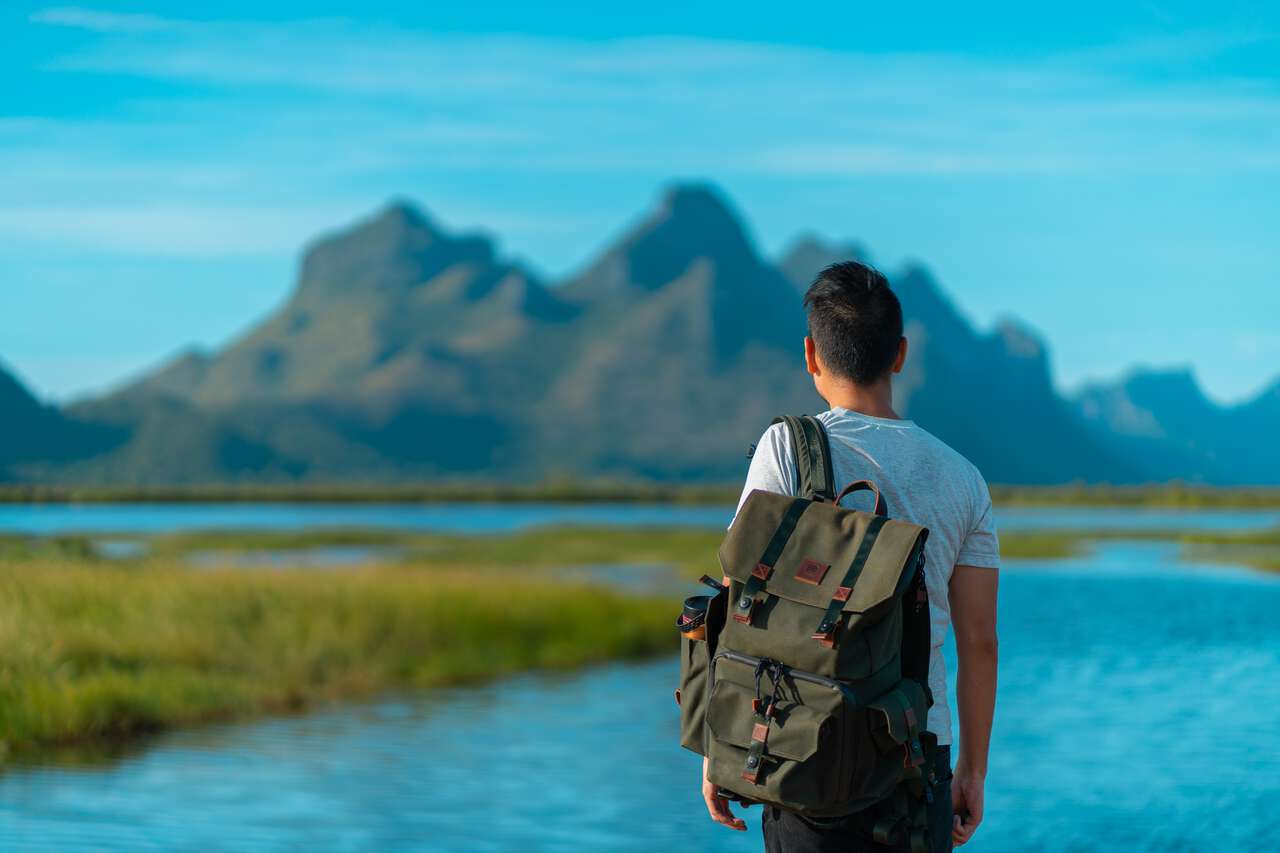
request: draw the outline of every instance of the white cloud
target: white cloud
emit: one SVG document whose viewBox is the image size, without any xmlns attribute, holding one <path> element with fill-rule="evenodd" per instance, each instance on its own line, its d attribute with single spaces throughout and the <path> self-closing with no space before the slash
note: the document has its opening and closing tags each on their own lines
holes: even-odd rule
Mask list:
<svg viewBox="0 0 1280 853">
<path fill-rule="evenodd" d="M 1280 95 L 1269 81 L 1225 78 L 1188 84 L 1155 73 L 1180 50 L 1207 56 L 1253 37 L 1204 34 L 1017 61 L 932 53 L 875 54 L 688 38 L 642 38 L 595 42 L 520 36 L 442 35 L 330 19 L 281 23 L 184 20 L 60 7 L 37 12 L 32 22 L 90 30 L 97 38 L 50 63 L 62 74 L 127 74 L 189 85 L 179 93 L 122 103 L 110 121 L 15 117 L 0 120 L 0 244 L 58 241 L 100 251 L 201 255 L 293 252 L 311 229 L 346 220 L 370 205 L 346 203 L 449 182 L 452 176 L 642 176 L 657 183 L 672 174 L 825 178 L 880 176 L 1051 176 L 1277 174 L 1280 170 Z M 528 213 L 507 210 L 485 211 L 457 192 L 446 198 L 494 227 L 509 220 L 527 237 L 539 234 Z"/>
<path fill-rule="evenodd" d="M 155 15 L 103 12 L 77 7 L 53 7 L 38 11 L 30 16 L 30 20 L 35 23 L 67 27 L 101 33 L 148 33 L 174 29 L 178 23 Z"/>
<path fill-rule="evenodd" d="M 129 206 L 32 206 L 0 208 L 0 251 L 57 250 L 64 253 L 88 250 L 108 255 L 144 255 L 160 257 L 218 257 L 290 253 L 319 231 L 352 216 L 351 207 L 331 208 L 202 207 L 177 205 Z"/>
<path fill-rule="evenodd" d="M 688 38 L 644 38 L 594 42 L 519 36 L 441 35 L 324 19 L 283 23 L 155 20 L 154 27 L 103 27 L 99 43 L 55 61 L 53 68 L 84 73 L 122 73 L 216 87 L 215 98 L 270 99 L 286 112 L 304 110 L 341 122 L 352 109 L 385 135 L 364 134 L 365 124 L 347 121 L 333 133 L 359 141 L 362 152 L 391 157 L 398 141 L 429 141 L 443 164 L 475 169 L 487 162 L 524 168 L 607 170 L 667 163 L 667 171 L 695 169 L 702 160 L 740 171 L 809 175 L 1077 173 L 1142 169 L 1202 173 L 1220 169 L 1275 172 L 1280 93 L 1271 82 L 1229 78 L 1193 85 L 1146 72 L 1164 67 L 1179 50 L 1199 57 L 1258 39 L 1255 35 L 1198 34 L 1016 61 L 936 54 L 875 54 Z M 36 19 L 91 20 L 97 13 L 63 9 L 38 14 Z M 512 148 L 496 159 L 491 148 L 502 143 Z M 323 92 L 327 102 L 315 105 L 308 92 Z"/>
</svg>

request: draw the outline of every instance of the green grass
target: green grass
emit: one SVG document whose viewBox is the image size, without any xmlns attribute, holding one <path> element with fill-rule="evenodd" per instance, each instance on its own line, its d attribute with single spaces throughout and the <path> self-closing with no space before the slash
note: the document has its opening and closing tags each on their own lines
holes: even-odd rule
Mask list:
<svg viewBox="0 0 1280 853">
<path fill-rule="evenodd" d="M 1074 532 L 1020 532 L 1000 533 L 1000 550 L 1002 559 L 1060 559 L 1078 555 L 1086 548 L 1090 537 Z"/>
<path fill-rule="evenodd" d="M 307 708 L 317 703 L 393 688 L 413 688 L 484 680 L 527 669 L 559 668 L 663 652 L 671 647 L 673 600 L 630 595 L 565 580 L 558 570 L 583 565 L 671 565 L 689 579 L 718 572 L 715 553 L 722 534 L 715 530 L 558 527 L 504 535 L 460 536 L 377 530 L 227 531 L 170 534 L 148 538 L 149 556 L 118 562 L 97 558 L 88 537 L 0 535 L 0 749 L 10 755 L 43 755 L 64 745 L 101 745 L 176 726 Z M 1002 537 L 1002 553 L 1008 559 L 1069 557 L 1102 539 L 1167 539 L 1181 543 L 1190 557 L 1280 570 L 1280 529 L 1234 533 L 1186 531 L 1071 531 L 1009 532 Z M 395 545 L 393 565 L 317 570 L 193 569 L 182 562 L 191 553 L 289 550 L 338 545 Z"/>
<path fill-rule="evenodd" d="M 570 503 L 620 502 L 649 502 L 700 505 L 731 505 L 739 495 L 740 483 L 670 484 L 646 482 L 554 480 L 536 484 L 515 486 L 491 481 L 382 484 L 341 483 L 219 484 L 184 486 L 51 486 L 12 484 L 0 485 L 0 503 L 193 502 L 340 502 L 344 503 L 533 502 Z M 1280 487 L 1216 487 L 1171 483 L 1134 486 L 1089 485 L 1035 486 L 992 485 L 992 495 L 998 506 L 1137 506 L 1198 508 L 1205 507 L 1280 507 Z"/>
<path fill-rule="evenodd" d="M 1112 506 L 1178 508 L 1265 508 L 1280 507 L 1280 487 L 1214 487 L 1171 483 L 1139 486 L 1083 485 L 1049 486 L 992 486 L 991 493 L 996 506 Z"/>
<path fill-rule="evenodd" d="M 391 545 L 405 550 L 404 562 L 431 568 L 481 570 L 512 568 L 531 570 L 609 564 L 670 565 L 691 578 L 719 571 L 716 555 L 723 531 L 678 528 L 552 526 L 507 534 L 478 536 L 404 532 L 369 529 L 349 529 L 286 531 L 210 531 L 162 535 L 149 540 L 154 554 L 174 558 L 197 551 L 291 550 L 338 545 Z"/>
<path fill-rule="evenodd" d="M 1168 541 L 1180 544 L 1183 558 L 1199 561 L 1243 565 L 1269 571 L 1280 571 L 1280 527 L 1250 531 L 1142 530 L 1121 530 L 1019 531 L 1000 534 L 1002 557 L 1014 559 L 1053 559 L 1077 556 L 1085 552 L 1091 542 L 1111 540 L 1144 541 Z"/>
<path fill-rule="evenodd" d="M 0 503 L 184 503 L 188 502 L 389 503 L 563 503 L 638 502 L 707 505 L 730 505 L 738 498 L 740 486 L 725 484 L 677 484 L 599 481 L 551 481 L 528 485 L 512 485 L 500 482 L 480 481 L 470 482 L 360 484 L 356 483 L 218 484 L 181 486 L 114 486 L 92 485 L 79 486 L 0 484 Z"/>
<path fill-rule="evenodd" d="M 32 754 L 62 745 L 116 739 L 195 723 L 305 708 L 316 703 L 397 687 L 412 688 L 478 681 L 528 669 L 565 668 L 597 661 L 653 654 L 672 646 L 671 601 L 620 595 L 600 588 L 494 572 L 479 576 L 465 571 L 395 568 L 325 571 L 191 570 L 153 560 L 131 566 L 53 558 L 20 561 L 0 558 L 0 746 L 10 755 Z"/>
</svg>

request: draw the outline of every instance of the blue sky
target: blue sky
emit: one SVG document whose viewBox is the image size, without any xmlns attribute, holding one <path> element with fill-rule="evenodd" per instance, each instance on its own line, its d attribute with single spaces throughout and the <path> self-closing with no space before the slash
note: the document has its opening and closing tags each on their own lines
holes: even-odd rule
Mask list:
<svg viewBox="0 0 1280 853">
<path fill-rule="evenodd" d="M 73 7 L 6 3 L 0 21 L 0 358 L 48 398 L 67 399 L 109 386 L 188 345 L 222 343 L 287 296 L 301 245 L 401 195 L 416 200 L 447 226 L 490 230 L 507 250 L 552 278 L 569 271 L 633 220 L 671 178 L 713 179 L 736 201 L 763 250 L 776 253 L 803 230 L 860 242 L 890 271 L 910 258 L 926 262 L 964 312 L 982 327 L 1011 314 L 1047 337 L 1060 387 L 1114 377 L 1136 365 L 1191 365 L 1208 393 L 1221 401 L 1247 398 L 1280 371 L 1280 10 L 1266 3 L 1075 3 L 1067 13 L 1032 4 L 791 5 L 727 3 L 665 4 L 393 3 L 231 3 Z"/>
</svg>

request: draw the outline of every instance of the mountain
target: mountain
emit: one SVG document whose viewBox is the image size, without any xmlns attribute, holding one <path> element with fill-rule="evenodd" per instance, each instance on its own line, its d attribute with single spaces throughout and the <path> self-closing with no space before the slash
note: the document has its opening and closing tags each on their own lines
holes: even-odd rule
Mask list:
<svg viewBox="0 0 1280 853">
<path fill-rule="evenodd" d="M 118 394 L 72 408 L 79 418 L 143 424 L 159 410 L 172 418 L 194 411 L 219 428 L 223 453 L 254 460 L 248 471 L 266 480 L 308 477 L 373 480 L 468 473 L 509 463 L 515 435 L 506 416 L 526 393 L 526 382 L 535 378 L 537 359 L 520 353 L 535 332 L 548 331 L 571 319 L 577 311 L 516 264 L 498 258 L 491 242 L 481 235 L 449 235 L 408 204 L 397 201 L 370 219 L 316 242 L 305 251 L 297 285 L 285 305 L 217 353 L 187 352 Z"/>
<path fill-rule="evenodd" d="M 961 451 L 992 481 L 1008 483 L 1053 483 L 1078 480 L 1095 482 L 1144 480 L 1147 471 L 1107 447 L 1080 422 L 1071 406 L 1057 395 L 1052 384 L 1046 345 L 1033 332 L 1009 320 L 987 333 L 980 333 L 958 312 L 925 267 L 912 265 L 888 277 L 903 306 L 905 333 L 908 339 L 908 358 L 895 389 L 895 406 L 901 415 L 912 418 Z M 836 261 L 863 257 L 857 248 L 825 245 L 808 237 L 784 254 L 779 266 L 789 271 L 794 287 L 803 291 L 822 268 Z"/>
<path fill-rule="evenodd" d="M 1274 439 L 1280 419 L 1280 380 L 1247 403 L 1223 408 L 1207 398 L 1189 369 L 1133 371 L 1114 383 L 1089 385 L 1076 394 L 1075 403 L 1084 421 L 1099 439 L 1119 453 L 1144 459 L 1149 466 L 1166 477 L 1192 482 L 1226 484 L 1273 484 L 1280 481 L 1280 452 Z"/>
<path fill-rule="evenodd" d="M 124 437 L 107 425 L 83 423 L 67 417 L 55 407 L 42 403 L 10 372 L 0 366 L 0 482 L 24 480 L 48 466 L 63 464 L 75 459 L 94 455 Z"/>
<path fill-rule="evenodd" d="M 778 269 L 794 286 L 799 293 L 804 294 L 818 271 L 833 263 L 850 260 L 869 262 L 867 254 L 861 246 L 854 244 L 831 245 L 814 234 L 806 234 L 795 239 L 777 261 Z"/>
<path fill-rule="evenodd" d="M 282 305 L 217 351 L 185 351 L 120 391 L 59 410 L 41 404 L 1 373 L 0 477 L 48 482 L 181 483 L 296 480 L 390 482 L 430 478 L 536 481 L 555 476 L 705 482 L 737 480 L 745 468 L 744 452 L 776 414 L 822 409 L 802 366 L 803 315 L 800 296 L 818 269 L 837 259 L 863 256 L 862 249 L 804 237 L 775 262 L 761 254 L 737 210 L 711 185 L 687 184 L 670 187 L 654 206 L 566 280 L 552 283 L 502 254 L 484 234 L 451 232 L 406 201 L 395 201 L 368 218 L 306 247 L 293 291 Z M 1101 390 L 1093 410 L 1053 390 L 1046 345 L 1034 333 L 1011 321 L 980 332 L 951 303 L 928 271 L 916 264 L 890 274 L 903 303 L 911 354 L 896 391 L 899 409 L 965 453 L 996 483 L 1159 480 L 1203 458 L 1213 432 L 1195 433 L 1195 452 L 1184 447 L 1196 418 L 1179 419 L 1137 391 L 1116 396 Z M 1280 386 L 1236 414 L 1263 425 L 1280 419 Z M 1205 477 L 1226 476 L 1215 462 Z"/>
</svg>

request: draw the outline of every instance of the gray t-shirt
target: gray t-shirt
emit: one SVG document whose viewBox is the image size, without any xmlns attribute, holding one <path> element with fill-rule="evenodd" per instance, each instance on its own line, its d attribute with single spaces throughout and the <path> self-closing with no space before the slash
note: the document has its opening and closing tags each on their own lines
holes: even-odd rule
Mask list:
<svg viewBox="0 0 1280 853">
<path fill-rule="evenodd" d="M 954 566 L 961 565 L 998 569 L 999 549 L 988 488 L 981 474 L 968 460 L 912 421 L 876 418 L 839 407 L 818 415 L 829 435 L 836 491 L 853 480 L 868 479 L 876 483 L 886 501 L 890 517 L 904 519 L 928 528 L 930 532 L 926 545 L 926 576 L 931 612 L 932 649 L 929 680 L 935 703 L 929 713 L 928 727 L 944 745 L 952 742 L 951 717 L 942 644 L 950 627 L 949 585 Z M 755 489 L 790 495 L 796 494 L 796 464 L 785 425 L 778 423 L 766 430 L 755 450 L 739 505 Z M 860 492 L 847 497 L 842 505 L 870 510 L 871 493 Z"/>
</svg>

